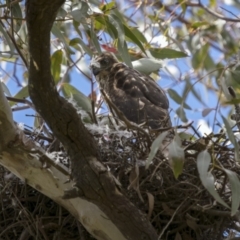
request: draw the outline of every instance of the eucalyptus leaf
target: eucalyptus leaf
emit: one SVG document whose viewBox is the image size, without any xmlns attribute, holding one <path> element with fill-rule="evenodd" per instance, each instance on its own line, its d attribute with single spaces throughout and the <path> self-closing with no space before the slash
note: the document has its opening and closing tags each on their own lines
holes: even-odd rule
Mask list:
<svg viewBox="0 0 240 240">
<path fill-rule="evenodd" d="M 152 143 L 150 152 L 148 156 L 148 158 L 146 162 L 146 168 L 148 168 L 158 151 L 159 150 L 162 143 L 166 136 L 167 136 L 168 132 L 164 132 L 160 134 Z"/>
<path fill-rule="evenodd" d="M 100 52 L 101 54 L 101 47 L 100 47 L 98 39 L 93 27 L 93 25 L 92 23 L 90 33 L 91 39 L 95 47 L 99 54 Z"/>
<path fill-rule="evenodd" d="M 120 44 L 122 49 L 123 47 L 124 49 L 125 41 L 125 34 L 123 25 L 120 19 L 114 14 L 111 14 L 107 17 L 109 17 L 109 21 L 113 24 L 116 29 L 118 33 L 118 44 Z"/>
<path fill-rule="evenodd" d="M 92 114 L 92 109 L 91 100 L 81 92 L 73 86 L 68 83 L 64 83 L 63 85 L 62 83 L 62 92 L 65 97 L 69 99 L 71 99 L 72 98 L 79 108 L 83 110 L 89 114 L 89 116 L 93 115 Z M 89 123 L 91 123 L 91 117 L 87 117 L 85 119 L 84 117 L 84 122 Z"/>
<path fill-rule="evenodd" d="M 88 55 L 92 56 L 93 52 L 92 51 L 84 42 L 81 38 L 74 38 L 70 40 L 69 45 L 70 46 L 71 46 L 77 49 L 78 51 L 79 49 L 75 47 L 79 44 L 82 48 Z"/>
<path fill-rule="evenodd" d="M 235 71 L 231 71 L 231 75 L 233 80 L 234 81 L 239 84 L 240 84 L 240 70 L 233 70 Z"/>
<path fill-rule="evenodd" d="M 215 183 L 213 175 L 208 171 L 211 161 L 211 157 L 207 150 L 203 150 L 205 151 L 200 152 L 197 157 L 197 167 L 200 177 L 201 181 L 203 185 L 209 193 L 213 196 L 215 200 L 222 204 L 224 206 L 228 208 L 230 208 L 221 198 L 215 189 Z"/>
<path fill-rule="evenodd" d="M 188 55 L 186 53 L 172 49 L 168 48 L 150 48 L 149 50 L 153 57 L 160 59 L 171 59 L 187 57 Z"/>
<path fill-rule="evenodd" d="M 87 3 L 82 1 L 81 0 L 79 9 L 75 10 L 69 13 L 71 14 L 75 21 L 80 22 L 81 22 L 82 19 L 88 16 L 88 11 L 89 7 Z"/>
<path fill-rule="evenodd" d="M 14 26 L 14 31 L 17 33 L 20 29 L 22 25 L 23 19 L 22 10 L 19 3 L 14 3 L 16 4 L 12 4 L 11 7 L 12 14 L 13 18 Z"/>
<path fill-rule="evenodd" d="M 239 146 L 238 142 L 237 142 L 235 137 L 229 124 L 226 118 L 222 116 L 223 121 L 225 125 L 228 136 L 228 137 L 230 141 L 233 145 L 234 146 L 235 154 L 236 161 L 240 161 L 239 150 Z"/>
<path fill-rule="evenodd" d="M 141 49 L 144 54 L 145 52 L 145 50 L 142 44 L 137 37 L 137 35 L 136 37 L 133 31 L 131 31 L 131 29 L 126 25 L 122 25 L 124 26 L 124 30 L 126 37 L 132 41 L 134 43 Z"/>
<path fill-rule="evenodd" d="M 179 136 L 176 134 L 172 142 L 170 143 L 169 148 L 169 157 L 170 163 L 175 177 L 177 180 L 178 176 L 182 173 L 184 163 L 185 155 L 184 150 L 181 145 L 181 141 Z"/>
<path fill-rule="evenodd" d="M 178 115 L 182 122 L 188 122 L 188 119 L 186 118 L 186 114 L 182 106 L 180 106 L 176 111 L 177 115 Z"/>
<path fill-rule="evenodd" d="M 124 46 L 122 49 L 121 43 L 120 45 L 118 41 L 118 51 L 120 54 L 124 62 L 130 67 L 132 67 L 132 63 L 129 55 L 127 45 L 125 41 L 124 42 Z"/>
<path fill-rule="evenodd" d="M 212 111 L 216 109 L 214 108 L 205 108 L 202 112 L 202 116 L 205 117 Z"/>
<path fill-rule="evenodd" d="M 51 57 L 51 70 L 55 83 L 58 83 L 60 79 L 61 67 L 63 56 L 63 52 L 62 50 L 58 50 L 56 51 L 55 51 Z"/>
<path fill-rule="evenodd" d="M 52 33 L 63 43 L 64 47 L 67 51 L 68 53 L 73 54 L 74 54 L 74 53 L 69 46 L 68 42 L 67 42 L 65 37 L 62 32 L 61 32 L 59 27 L 58 27 L 56 23 L 54 23 L 52 27 Z"/>
<path fill-rule="evenodd" d="M 151 74 L 153 72 L 158 71 L 161 67 L 162 69 L 162 61 L 150 58 L 141 58 L 141 59 L 133 61 L 132 64 L 133 68 L 147 75 Z"/>
<path fill-rule="evenodd" d="M 187 104 L 184 102 L 183 103 L 184 99 L 175 91 L 176 90 L 170 89 L 168 91 L 169 96 L 177 103 L 181 105 L 185 108 L 189 110 L 191 110 L 191 107 Z"/>
<path fill-rule="evenodd" d="M 234 216 L 237 212 L 239 207 L 240 201 L 240 182 L 238 177 L 236 173 L 230 170 L 226 169 L 224 169 L 224 170 L 228 177 L 230 182 L 232 195 L 231 200 L 232 200 L 231 215 L 232 216 Z"/>
<path fill-rule="evenodd" d="M 11 39 L 10 38 L 7 33 L 7 32 L 6 28 L 5 30 L 2 24 L 0 22 L 0 31 L 2 34 L 2 36 L 0 34 L 0 38 L 1 36 L 2 38 L 3 36 L 8 45 L 10 49 L 10 51 L 8 51 L 9 55 L 9 57 L 12 57 L 14 54 L 15 47 L 14 46 Z M 4 57 L 4 54 L 3 55 Z M 5 56 L 6 58 L 6 55 Z"/>
<path fill-rule="evenodd" d="M 5 83 L 0 81 L 0 83 L 2 86 L 3 91 L 7 96 L 11 96 L 11 94 L 8 88 L 5 84 Z"/>
<path fill-rule="evenodd" d="M 13 131 L 15 131 L 14 127 L 15 125 L 13 121 L 13 118 L 11 109 L 7 100 L 3 91 L 2 85 L 0 81 L 0 115 L 1 119 L 6 119 L 10 123 L 11 123 L 12 128 L 10 130 L 9 128 L 9 133 L 13 134 Z M 5 126 L 4 122 L 1 122 L 1 127 Z"/>
</svg>

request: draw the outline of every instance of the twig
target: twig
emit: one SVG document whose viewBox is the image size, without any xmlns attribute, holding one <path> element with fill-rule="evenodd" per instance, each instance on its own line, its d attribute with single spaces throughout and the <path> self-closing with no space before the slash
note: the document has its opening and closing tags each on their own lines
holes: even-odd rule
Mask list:
<svg viewBox="0 0 240 240">
<path fill-rule="evenodd" d="M 239 17 L 238 19 L 236 19 L 225 17 L 224 16 L 213 11 L 204 5 L 202 4 L 201 0 L 197 1 L 200 3 L 198 5 L 207 12 L 215 17 L 218 17 L 216 18 L 220 19 L 230 22 L 240 22 L 240 21 Z"/>
<path fill-rule="evenodd" d="M 26 99 L 21 99 L 12 97 L 6 96 L 7 100 L 14 102 L 26 104 L 30 107 L 35 110 L 35 108 L 31 101 L 30 101 Z"/>
<path fill-rule="evenodd" d="M 173 220 L 175 216 L 180 208 L 186 201 L 188 199 L 185 199 L 177 208 L 173 214 L 171 218 L 165 226 L 160 234 L 158 238 L 158 240 L 161 240 L 161 238 L 168 227 Z"/>
</svg>

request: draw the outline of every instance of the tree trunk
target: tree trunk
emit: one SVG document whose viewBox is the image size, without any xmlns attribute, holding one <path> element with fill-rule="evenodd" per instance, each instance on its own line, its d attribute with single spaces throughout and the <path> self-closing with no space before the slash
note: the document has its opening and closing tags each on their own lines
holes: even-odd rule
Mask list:
<svg viewBox="0 0 240 240">
<path fill-rule="evenodd" d="M 61 166 L 57 166 L 44 154 L 43 150 L 28 141 L 22 133 L 15 126 L 8 113 L 5 117 L 4 112 L 10 112 L 6 104 L 4 108 L 0 109 L 0 120 L 5 122 L 8 128 L 0 128 L 0 136 L 8 136 L 5 138 L 0 138 L 0 148 L 2 156 L 1 163 L 3 165 L 36 189 L 48 196 L 69 210 L 86 228 L 92 235 L 98 239 L 151 239 L 156 240 L 157 236 L 156 232 L 150 223 L 146 218 L 122 193 L 111 174 L 101 162 L 99 155 L 97 146 L 94 139 L 85 127 L 73 106 L 57 93 L 51 74 L 50 63 L 50 32 L 58 10 L 64 2 L 63 0 L 28 0 L 26 3 L 26 15 L 29 37 L 29 50 L 30 54 L 29 77 L 29 93 L 37 111 L 44 119 L 54 134 L 62 143 L 69 154 L 71 161 L 73 182 L 63 184 L 67 179 L 68 175 L 67 171 Z M 64 195 L 64 188 L 68 188 Z"/>
</svg>

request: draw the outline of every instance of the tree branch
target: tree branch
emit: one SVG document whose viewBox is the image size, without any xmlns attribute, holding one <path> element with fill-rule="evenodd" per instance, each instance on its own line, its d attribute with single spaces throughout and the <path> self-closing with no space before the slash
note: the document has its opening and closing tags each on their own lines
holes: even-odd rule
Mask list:
<svg viewBox="0 0 240 240">
<path fill-rule="evenodd" d="M 41 115 L 57 138 L 63 143 L 69 154 L 71 161 L 73 179 L 83 198 L 97 205 L 117 227 L 125 237 L 127 239 L 157 239 L 157 235 L 154 229 L 144 215 L 125 197 L 124 197 L 116 186 L 115 181 L 113 177 L 99 160 L 98 150 L 94 139 L 85 127 L 73 106 L 64 99 L 58 95 L 51 75 L 50 64 L 50 31 L 58 10 L 64 2 L 63 0 L 27 0 L 26 5 L 27 9 L 26 18 L 29 34 L 30 67 L 29 68 L 29 93 L 37 111 Z M 105 235 L 98 238 L 100 239 L 107 239 Z M 113 239 L 123 239 L 117 236 Z"/>
</svg>

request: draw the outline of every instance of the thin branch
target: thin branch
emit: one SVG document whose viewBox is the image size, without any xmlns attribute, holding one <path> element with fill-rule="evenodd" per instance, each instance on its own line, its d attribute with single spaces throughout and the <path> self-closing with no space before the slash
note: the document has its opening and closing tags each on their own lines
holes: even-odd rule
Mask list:
<svg viewBox="0 0 240 240">
<path fill-rule="evenodd" d="M 240 22 L 240 21 L 239 17 L 238 19 L 229 18 L 222 15 L 213 11 L 208 7 L 203 4 L 202 4 L 201 0 L 199 0 L 199 2 L 198 6 L 200 7 L 213 16 L 219 19 L 226 20 L 224 21 L 231 22 Z"/>
</svg>

